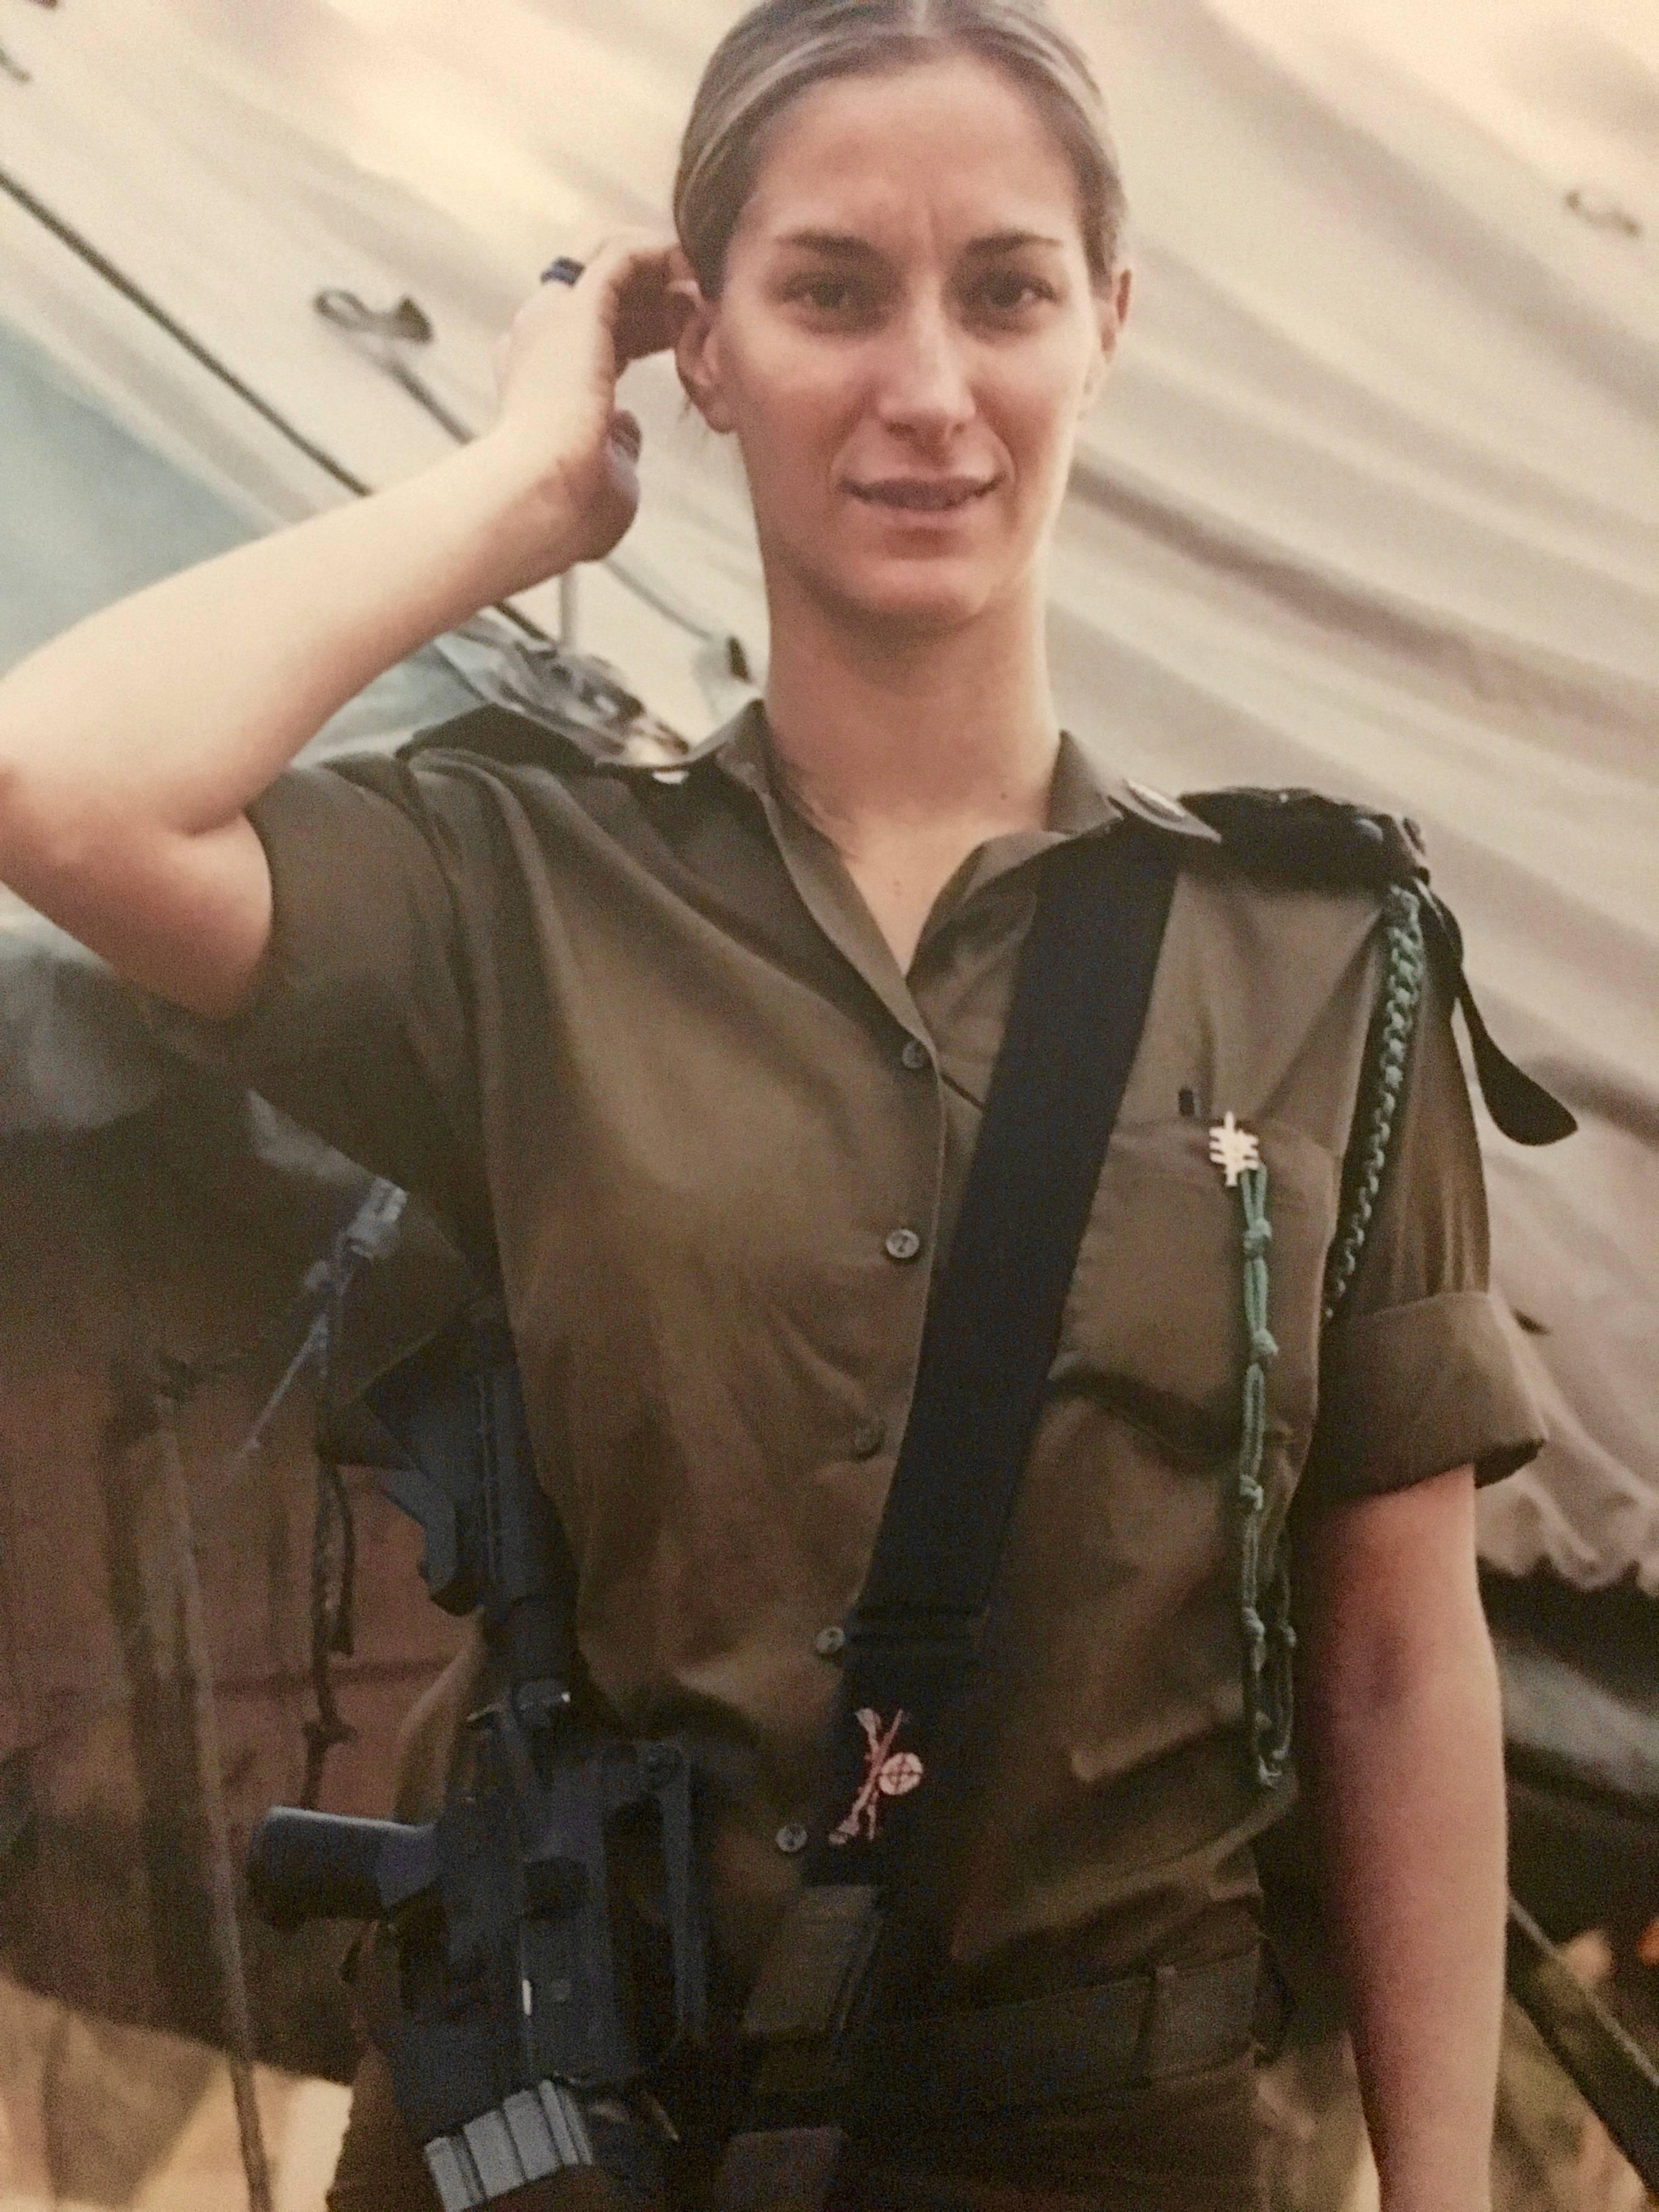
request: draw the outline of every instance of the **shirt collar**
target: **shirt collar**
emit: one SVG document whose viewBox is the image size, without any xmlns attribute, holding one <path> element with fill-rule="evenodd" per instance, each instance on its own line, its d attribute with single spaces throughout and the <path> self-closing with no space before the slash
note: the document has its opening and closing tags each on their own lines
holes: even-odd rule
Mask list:
<svg viewBox="0 0 1659 2212">
<path fill-rule="evenodd" d="M 1150 787 L 1103 770 L 1070 732 L 1061 731 L 1051 793 L 1048 823 L 1041 830 L 1016 832 L 993 841 L 985 850 L 1021 848 L 1009 865 L 1075 836 L 1102 830 L 1130 816 L 1198 842 L 1219 843 L 1218 833 L 1182 805 Z M 712 758 L 729 777 L 760 796 L 781 797 L 763 702 L 753 699 L 690 756 L 686 766 Z"/>
<path fill-rule="evenodd" d="M 680 770 L 708 762 L 753 795 L 763 810 L 781 856 L 809 911 L 900 1021 L 911 1028 L 920 1020 L 908 988 L 834 847 L 790 800 L 777 774 L 763 703 L 753 700 L 690 757 Z M 1176 802 L 1137 782 L 1103 772 L 1071 734 L 1061 732 L 1051 791 L 1048 823 L 1042 829 L 1019 830 L 991 839 L 968 856 L 939 894 L 918 945 L 918 957 L 971 900 L 1051 848 L 1079 836 L 1103 834 L 1130 816 L 1165 831 L 1212 844 L 1219 842 L 1214 830 Z"/>
</svg>

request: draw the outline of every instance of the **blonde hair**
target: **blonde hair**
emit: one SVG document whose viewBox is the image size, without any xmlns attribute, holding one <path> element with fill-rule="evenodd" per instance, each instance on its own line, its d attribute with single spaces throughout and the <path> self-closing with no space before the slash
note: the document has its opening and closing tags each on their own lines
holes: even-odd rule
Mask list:
<svg viewBox="0 0 1659 2212">
<path fill-rule="evenodd" d="M 677 230 L 706 298 L 715 299 L 722 288 L 729 246 L 761 167 L 769 128 L 789 106 L 817 84 L 850 76 L 885 73 L 953 53 L 970 54 L 999 69 L 1031 97 L 1071 161 L 1079 191 L 1084 241 L 1092 279 L 1102 289 L 1112 281 L 1122 252 L 1127 205 L 1103 94 L 1082 52 L 1038 0 L 761 0 L 725 35 L 706 66 L 684 135 L 672 200 Z"/>
</svg>

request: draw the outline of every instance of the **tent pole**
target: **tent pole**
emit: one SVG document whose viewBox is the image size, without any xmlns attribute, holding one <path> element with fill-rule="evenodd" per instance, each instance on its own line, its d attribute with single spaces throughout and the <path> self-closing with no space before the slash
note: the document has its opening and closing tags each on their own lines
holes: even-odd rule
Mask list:
<svg viewBox="0 0 1659 2212">
<path fill-rule="evenodd" d="M 1659 2191 L 1659 2070 L 1650 2056 L 1629 2036 L 1593 1993 L 1581 1985 L 1536 1923 L 1512 1894 L 1509 1899 L 1505 1977 L 1510 1995 L 1529 2017 L 1542 2039 L 1650 2191 Z"/>
<path fill-rule="evenodd" d="M 235 1905 L 236 1877 L 230 1851 L 212 1672 L 185 1477 L 177 1431 L 178 1401 L 164 1389 L 156 1389 L 153 1401 L 169 1537 L 179 1595 L 186 1662 L 190 1669 L 192 1732 L 206 1824 L 212 1927 L 220 1961 L 231 2078 L 250 2212 L 273 2212 L 272 2184 L 255 2094 L 251 2015 Z"/>
</svg>

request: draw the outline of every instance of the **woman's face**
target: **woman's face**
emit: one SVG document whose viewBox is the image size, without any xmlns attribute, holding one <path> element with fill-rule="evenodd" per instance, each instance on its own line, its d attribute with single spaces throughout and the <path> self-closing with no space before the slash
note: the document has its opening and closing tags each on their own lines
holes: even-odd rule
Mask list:
<svg viewBox="0 0 1659 2212">
<path fill-rule="evenodd" d="M 974 58 L 956 55 L 880 76 L 833 80 L 805 94 L 781 118 L 732 241 L 720 299 L 696 304 L 677 349 L 686 389 L 714 428 L 737 435 L 746 466 L 775 615 L 801 594 L 836 618 L 936 633 L 956 628 L 1041 580 L 1041 552 L 1063 495 L 1079 416 L 1098 386 L 1128 301 L 1127 276 L 1105 297 L 1091 283 L 1073 169 L 1036 107 L 1009 78 Z"/>
</svg>

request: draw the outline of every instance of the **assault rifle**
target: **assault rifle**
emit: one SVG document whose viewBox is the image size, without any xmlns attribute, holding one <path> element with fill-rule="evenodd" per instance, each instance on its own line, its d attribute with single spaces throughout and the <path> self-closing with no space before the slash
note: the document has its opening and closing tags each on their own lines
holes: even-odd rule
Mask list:
<svg viewBox="0 0 1659 2212">
<path fill-rule="evenodd" d="M 583 1724 L 574 1702 L 574 1572 L 561 1528 L 535 1474 L 516 1367 L 505 1328 L 493 1322 L 404 1364 L 368 1394 L 367 1403 L 402 1458 L 383 1487 L 424 1529 L 423 1577 L 434 1601 L 454 1614 L 481 1613 L 494 1692 L 467 1722 L 466 1754 L 438 1819 L 420 1826 L 276 1808 L 255 1828 L 247 1871 L 254 1905 L 278 1928 L 322 1917 L 379 1921 L 391 1942 L 370 1946 L 359 1987 L 370 2036 L 386 2058 L 398 2107 L 423 2151 L 445 2212 L 466 2212 L 568 2166 L 597 2164 L 645 2188 L 653 2181 L 651 2130 L 629 2120 L 623 2098 L 647 2069 L 632 2031 L 629 1960 L 615 1938 L 610 1860 L 617 1822 L 656 1819 L 672 1960 L 675 2037 L 695 2040 L 705 2026 L 706 1952 L 694 1856 L 691 1762 L 680 1741 L 633 1742 Z"/>
</svg>

